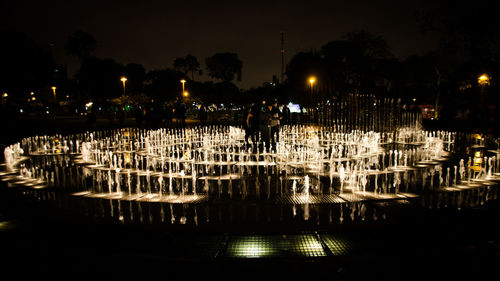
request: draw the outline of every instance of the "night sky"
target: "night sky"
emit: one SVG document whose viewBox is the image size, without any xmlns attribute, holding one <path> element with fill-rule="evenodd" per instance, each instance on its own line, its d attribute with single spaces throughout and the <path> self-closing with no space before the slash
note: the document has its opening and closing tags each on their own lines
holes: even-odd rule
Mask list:
<svg viewBox="0 0 500 281">
<path fill-rule="evenodd" d="M 202 67 L 205 68 L 205 58 L 219 52 L 235 52 L 243 62 L 243 81 L 235 83 L 244 90 L 272 80 L 273 73 L 279 77 L 281 61 L 280 50 L 280 31 L 285 31 L 286 62 L 298 52 L 318 49 L 327 42 L 340 39 L 343 34 L 363 29 L 385 38 L 395 56 L 402 59 L 411 54 L 422 54 L 435 47 L 436 41 L 432 36 L 420 33 L 415 13 L 432 5 L 430 0 L 386 1 L 364 1 L 360 0 L 344 1 L 200 1 L 196 0 L 186 1 L 64 1 L 60 0 L 42 1 L 0 0 L 0 27 L 24 32 L 41 45 L 52 45 L 56 63 L 67 64 L 70 76 L 77 69 L 77 60 L 65 54 L 64 45 L 69 34 L 80 29 L 93 35 L 98 43 L 95 55 L 101 58 L 111 58 L 122 64 L 140 63 L 148 70 L 171 67 L 175 58 L 191 54 L 197 57 Z M 204 75 L 200 80 L 209 79 Z"/>
</svg>

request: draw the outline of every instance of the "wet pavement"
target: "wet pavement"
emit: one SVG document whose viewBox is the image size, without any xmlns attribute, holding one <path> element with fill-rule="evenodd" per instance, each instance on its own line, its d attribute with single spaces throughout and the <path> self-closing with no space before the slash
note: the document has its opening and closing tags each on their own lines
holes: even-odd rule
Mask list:
<svg viewBox="0 0 500 281">
<path fill-rule="evenodd" d="M 92 218 L 53 206 L 47 202 L 17 196 L 2 184 L 0 196 L 0 243 L 2 262 L 0 266 L 2 273 L 12 272 L 18 275 L 50 275 L 75 274 L 92 275 L 96 273 L 119 275 L 132 273 L 153 276 L 159 272 L 205 276 L 231 276 L 230 273 L 243 274 L 269 273 L 285 276 L 296 273 L 317 275 L 322 272 L 339 279 L 370 279 L 381 280 L 462 278 L 469 277 L 476 279 L 498 272 L 500 261 L 500 233 L 497 228 L 500 205 L 498 201 L 491 201 L 479 208 L 459 210 L 447 209 L 433 210 L 416 207 L 402 210 L 392 210 L 392 220 L 376 222 L 361 222 L 342 225 L 335 223 L 331 226 L 294 232 L 289 229 L 282 231 L 276 228 L 256 227 L 255 231 L 218 229 L 172 228 L 159 225 L 120 224 L 105 218 Z"/>
</svg>

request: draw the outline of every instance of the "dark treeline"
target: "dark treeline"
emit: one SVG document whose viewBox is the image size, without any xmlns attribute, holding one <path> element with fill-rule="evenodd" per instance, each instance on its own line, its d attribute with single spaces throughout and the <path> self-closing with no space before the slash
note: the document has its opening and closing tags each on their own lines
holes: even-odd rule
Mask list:
<svg viewBox="0 0 500 281">
<path fill-rule="evenodd" d="M 217 53 L 201 62 L 191 54 L 175 59 L 170 67 L 146 71 L 140 63 L 130 63 L 123 65 L 110 58 L 100 58 L 93 56 L 94 50 L 99 47 L 92 35 L 82 31 L 77 31 L 70 35 L 65 46 L 67 53 L 79 59 L 80 66 L 74 77 L 67 77 L 65 66 L 55 62 L 49 49 L 42 47 L 19 31 L 0 30 L 0 61 L 0 92 L 9 94 L 1 102 L 15 104 L 19 107 L 31 105 L 50 106 L 66 102 L 79 109 L 90 100 L 104 105 L 111 102 L 138 104 L 149 102 L 172 102 L 182 97 L 181 79 L 187 80 L 189 98 L 205 103 L 229 103 L 246 104 L 264 99 L 278 99 L 284 103 L 290 101 L 310 106 L 341 99 L 345 95 L 356 93 L 399 98 L 406 105 L 426 105 L 441 109 L 435 118 L 448 119 L 458 118 L 489 121 L 497 115 L 498 103 L 496 97 L 500 72 L 500 36 L 496 31 L 499 26 L 499 20 L 492 10 L 475 4 L 456 5 L 451 1 L 442 1 L 431 10 L 423 11 L 417 17 L 423 32 L 440 35 L 438 48 L 424 55 L 415 55 L 402 59 L 393 56 L 390 48 L 384 38 L 364 30 L 346 33 L 340 39 L 328 42 L 314 50 L 300 52 L 291 57 L 286 67 L 286 81 L 279 81 L 275 76 L 272 83 L 244 91 L 240 90 L 232 81 L 243 79 L 243 63 L 235 53 Z M 204 72 L 214 80 L 207 82 L 197 81 Z M 482 74 L 487 74 L 487 80 L 479 80 Z M 309 81 L 310 76 L 316 77 L 313 85 Z M 121 77 L 127 77 L 124 88 Z"/>
<path fill-rule="evenodd" d="M 92 55 L 93 51 L 97 48 L 97 43 L 91 34 L 79 30 L 70 35 L 65 45 L 67 53 L 79 59 L 80 65 L 74 77 L 68 77 L 65 66 L 56 63 L 51 53 L 50 49 L 42 47 L 22 33 L 9 30 L 0 30 L 0 37 L 4 43 L 0 48 L 0 59 L 2 66 L 0 70 L 0 92 L 8 94 L 8 102 L 20 106 L 38 104 L 48 105 L 63 101 L 69 101 L 77 106 L 81 106 L 89 101 L 104 103 L 118 99 L 126 100 L 132 103 L 141 103 L 152 99 L 161 102 L 170 102 L 182 96 L 182 86 L 180 80 L 185 79 L 190 98 L 196 98 L 208 103 L 214 103 L 232 100 L 238 101 L 240 94 L 239 88 L 231 82 L 236 79 L 241 80 L 242 64 L 235 53 L 217 53 L 210 57 L 206 58 L 206 72 L 215 81 L 203 82 L 196 81 L 196 76 L 203 74 L 196 56 L 190 55 L 175 59 L 171 67 L 146 71 L 142 65 L 137 63 L 131 63 L 123 65 L 110 58 L 99 58 Z M 121 77 L 126 77 L 125 88 L 121 80 Z M 56 86 L 56 96 L 52 88 Z"/>
</svg>

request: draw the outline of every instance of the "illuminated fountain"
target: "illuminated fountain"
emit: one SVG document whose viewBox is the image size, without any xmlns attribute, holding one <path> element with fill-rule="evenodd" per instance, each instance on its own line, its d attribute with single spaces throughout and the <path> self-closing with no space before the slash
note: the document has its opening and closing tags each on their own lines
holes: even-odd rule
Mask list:
<svg viewBox="0 0 500 281">
<path fill-rule="evenodd" d="M 403 203 L 418 201 L 431 208 L 454 206 L 460 208 L 481 204 L 497 196 L 496 183 L 499 179 L 498 150 L 488 156 L 481 154 L 467 161 L 461 159 L 454 162 L 455 133 L 443 131 L 423 131 L 416 118 L 408 118 L 410 125 L 393 130 L 380 132 L 356 130 L 348 131 L 338 126 L 284 126 L 280 128 L 280 141 L 269 150 L 261 143 L 246 146 L 242 127 L 216 126 L 158 130 L 124 129 L 109 131 L 86 132 L 74 135 L 34 136 L 7 147 L 4 151 L 5 163 L 1 178 L 10 184 L 41 196 L 86 202 L 85 212 L 96 212 L 91 202 L 108 202 L 109 209 L 101 212 L 125 221 L 151 222 L 156 220 L 179 224 L 233 220 L 233 208 L 241 208 L 241 217 L 253 210 L 256 220 L 266 208 L 274 208 L 264 220 L 271 220 L 274 212 L 289 212 L 291 221 L 299 217 L 307 222 L 316 214 L 316 222 L 332 223 L 338 215 L 338 221 L 359 218 L 364 221 L 368 216 L 375 220 L 384 216 L 374 210 L 372 215 L 364 203 L 373 201 Z M 152 204 L 159 205 L 159 216 L 152 213 L 144 214 L 144 208 Z M 320 214 L 328 213 L 327 218 L 320 218 Z M 328 208 L 326 213 L 319 208 Z"/>
</svg>

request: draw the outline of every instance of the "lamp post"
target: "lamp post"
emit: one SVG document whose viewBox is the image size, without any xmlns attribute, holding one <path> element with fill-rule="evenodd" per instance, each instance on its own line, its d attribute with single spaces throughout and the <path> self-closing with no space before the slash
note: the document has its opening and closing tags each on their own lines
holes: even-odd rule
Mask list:
<svg viewBox="0 0 500 281">
<path fill-rule="evenodd" d="M 121 77 L 120 81 L 122 81 L 123 89 L 123 95 L 124 95 L 126 94 L 125 89 L 125 84 L 127 80 L 127 78 L 123 76 L 124 77 Z"/>
<path fill-rule="evenodd" d="M 310 84 L 310 89 L 312 95 L 314 83 L 316 82 L 316 78 L 313 76 L 309 77 L 309 80 L 308 80 Z"/>
<path fill-rule="evenodd" d="M 57 87 L 53 86 L 51 88 L 53 92 L 54 98 L 56 98 L 56 88 Z"/>
<path fill-rule="evenodd" d="M 488 109 L 486 105 L 486 86 L 490 86 L 490 79 L 489 75 L 485 74 L 483 74 L 478 77 L 478 84 L 480 88 L 480 106 L 479 110 L 480 114 L 480 120 L 482 125 L 485 126 L 487 121 L 488 121 Z"/>
<path fill-rule="evenodd" d="M 311 101 L 311 105 L 313 101 L 313 90 L 314 84 L 316 81 L 316 77 L 312 76 L 310 76 L 308 80 L 310 87 L 310 92 L 311 94 L 309 100 Z M 310 114 L 308 114 L 308 118 L 311 118 Z M 317 112 L 315 111 L 313 111 L 313 114 Z M 314 115 L 313 118 L 314 120 Z"/>
<path fill-rule="evenodd" d="M 186 95 L 184 94 L 185 92 L 185 85 L 186 81 L 187 80 L 183 79 L 179 81 L 182 83 L 182 95 Z"/>
</svg>

